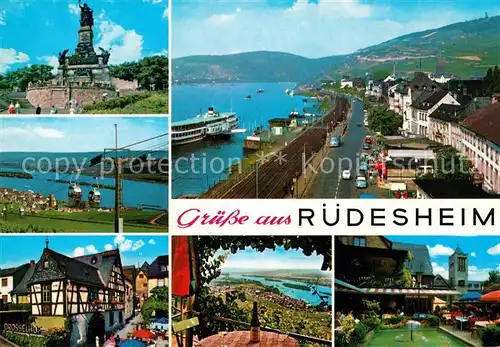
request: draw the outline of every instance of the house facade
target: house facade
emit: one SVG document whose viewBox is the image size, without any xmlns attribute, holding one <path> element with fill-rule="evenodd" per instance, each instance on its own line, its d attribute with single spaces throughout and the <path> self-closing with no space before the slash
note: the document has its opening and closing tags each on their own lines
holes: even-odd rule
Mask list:
<svg viewBox="0 0 500 347">
<path fill-rule="evenodd" d="M 131 281 L 129 279 L 125 278 L 125 304 L 124 308 L 125 320 L 127 320 L 133 317 L 135 309 L 134 304 L 134 294 L 133 285 Z"/>
<path fill-rule="evenodd" d="M 3 304 L 11 303 L 13 302 L 11 293 L 15 287 L 19 284 L 26 273 L 30 267 L 30 263 L 22 265 L 18 267 L 0 270 L 0 293 Z"/>
<path fill-rule="evenodd" d="M 443 90 L 433 90 L 435 91 L 425 90 L 411 105 L 411 124 L 409 129 L 412 134 L 424 136 L 428 137 L 430 124 L 429 117 L 441 104 L 459 105 L 458 101 L 454 99 L 452 95 L 448 92 Z"/>
<path fill-rule="evenodd" d="M 138 270 L 137 274 L 135 279 L 136 285 L 135 293 L 138 299 L 138 302 L 140 306 L 146 301 L 149 296 L 148 277 L 149 264 L 146 261 Z"/>
<path fill-rule="evenodd" d="M 27 283 L 32 311 L 32 315 L 35 319 L 34 324 L 39 327 L 48 329 L 64 326 L 66 318 L 70 319 L 72 325 L 71 346 L 75 346 L 87 340 L 88 325 L 95 314 L 104 316 L 103 331 L 111 331 L 124 324 L 125 288 L 124 279 L 119 250 L 113 250 L 81 257 L 71 258 L 49 249 L 48 243 L 35 267 L 33 275 Z"/>
<path fill-rule="evenodd" d="M 151 296 L 151 292 L 154 288 L 159 287 L 164 287 L 168 286 L 168 274 L 169 270 L 168 255 L 158 257 L 153 261 L 149 267 L 148 276 L 148 296 Z"/>
<path fill-rule="evenodd" d="M 484 177 L 483 186 L 485 190 L 490 191 L 496 194 L 500 194 L 500 102 L 497 102 L 475 112 L 464 120 L 461 127 L 462 135 L 462 150 L 464 155 L 472 162 L 474 166 Z"/>
<path fill-rule="evenodd" d="M 462 132 L 460 124 L 467 116 L 465 108 L 459 105 L 442 104 L 433 111 L 433 112 L 429 114 L 429 128 L 428 135 L 429 139 L 440 143 L 447 146 L 451 146 L 463 153 Z"/>
</svg>

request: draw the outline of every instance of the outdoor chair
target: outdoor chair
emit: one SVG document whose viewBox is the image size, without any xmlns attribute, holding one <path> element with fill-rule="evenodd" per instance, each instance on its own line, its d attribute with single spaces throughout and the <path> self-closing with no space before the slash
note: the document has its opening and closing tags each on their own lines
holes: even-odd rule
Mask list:
<svg viewBox="0 0 500 347">
<path fill-rule="evenodd" d="M 199 319 L 196 317 L 188 319 L 178 322 L 174 322 L 172 325 L 172 329 L 179 347 L 184 347 L 184 341 L 182 335 L 183 332 L 196 327 L 199 326 Z M 188 347 L 193 347 L 191 346 L 185 346 Z"/>
</svg>

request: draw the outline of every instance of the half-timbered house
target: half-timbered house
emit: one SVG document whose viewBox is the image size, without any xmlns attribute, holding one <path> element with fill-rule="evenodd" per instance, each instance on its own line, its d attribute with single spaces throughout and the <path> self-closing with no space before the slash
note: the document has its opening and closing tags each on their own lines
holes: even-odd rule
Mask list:
<svg viewBox="0 0 500 347">
<path fill-rule="evenodd" d="M 44 328 L 64 327 L 65 318 L 70 318 L 72 325 L 71 345 L 75 345 L 87 340 L 88 325 L 94 314 L 104 318 L 102 330 L 107 331 L 113 330 L 124 323 L 125 285 L 119 250 L 112 250 L 90 255 L 72 258 L 56 252 L 48 248 L 48 243 L 36 265 L 33 275 L 27 283 L 32 310 L 32 314 L 35 318 L 35 325 Z"/>
</svg>

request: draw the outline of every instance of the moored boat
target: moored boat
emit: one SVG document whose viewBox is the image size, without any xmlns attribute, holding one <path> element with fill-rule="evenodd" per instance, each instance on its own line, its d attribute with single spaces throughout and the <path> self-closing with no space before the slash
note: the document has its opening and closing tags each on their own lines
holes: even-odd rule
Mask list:
<svg viewBox="0 0 500 347">
<path fill-rule="evenodd" d="M 200 141 L 208 137 L 216 138 L 217 137 L 230 136 L 234 130 L 238 129 L 239 119 L 235 112 L 228 112 L 220 113 L 214 111 L 214 108 L 210 107 L 205 115 L 199 115 L 196 117 L 177 122 L 173 122 L 171 128 L 172 146 L 176 146 Z"/>
</svg>

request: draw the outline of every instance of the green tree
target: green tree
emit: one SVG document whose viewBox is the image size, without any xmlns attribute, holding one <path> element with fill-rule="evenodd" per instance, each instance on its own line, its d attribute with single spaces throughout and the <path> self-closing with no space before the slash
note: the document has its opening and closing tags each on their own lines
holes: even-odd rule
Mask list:
<svg viewBox="0 0 500 347">
<path fill-rule="evenodd" d="M 403 118 L 393 111 L 388 109 L 387 106 L 380 105 L 372 107 L 368 110 L 368 120 L 371 131 L 379 132 L 386 136 L 398 135 L 399 130 L 402 126 L 403 122 Z"/>
<path fill-rule="evenodd" d="M 134 80 L 138 80 L 141 89 L 149 90 L 152 84 L 156 90 L 168 90 L 169 74 L 169 64 L 168 57 L 164 56 L 154 56 L 152 57 L 147 57 L 137 62 L 127 62 L 122 64 L 110 66 L 110 72 L 113 77 L 131 81 Z"/>
<path fill-rule="evenodd" d="M 53 67 L 48 65 L 30 65 L 11 72 L 7 72 L 0 81 L 0 84 L 3 89 L 11 89 L 17 87 L 23 91 L 27 89 L 29 83 L 45 82 L 54 78 L 54 76 L 52 73 Z"/>
<path fill-rule="evenodd" d="M 500 71 L 497 65 L 493 68 L 488 68 L 486 75 L 483 80 L 484 84 L 484 87 L 489 96 L 491 96 L 495 93 L 500 91 Z"/>
<path fill-rule="evenodd" d="M 382 80 L 386 78 L 388 76 L 392 74 L 393 73 L 388 70 L 378 70 L 373 73 L 373 80 L 376 81 Z"/>
<path fill-rule="evenodd" d="M 485 294 L 490 292 L 493 291 L 500 290 L 500 272 L 496 270 L 494 270 L 489 272 L 489 276 L 487 280 L 483 283 L 483 287 L 484 287 L 483 291 Z"/>
<path fill-rule="evenodd" d="M 168 314 L 169 291 L 167 286 L 162 286 L 160 287 L 155 287 L 152 291 L 151 289 L 151 294 L 147 301 L 143 305 L 141 309 L 141 313 L 143 318 L 146 323 L 150 323 L 158 313 L 159 311 Z"/>
<path fill-rule="evenodd" d="M 471 163 L 454 148 L 452 147 L 445 147 L 437 151 L 434 178 L 452 180 L 464 180 L 472 182 L 474 178 Z"/>
</svg>

